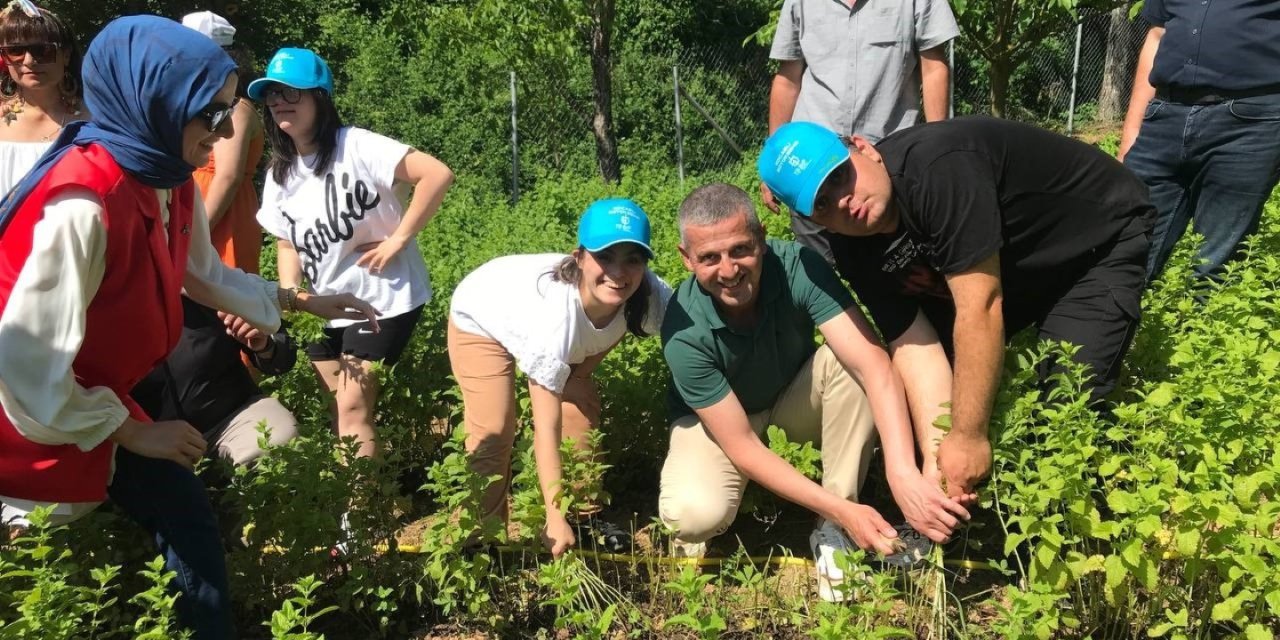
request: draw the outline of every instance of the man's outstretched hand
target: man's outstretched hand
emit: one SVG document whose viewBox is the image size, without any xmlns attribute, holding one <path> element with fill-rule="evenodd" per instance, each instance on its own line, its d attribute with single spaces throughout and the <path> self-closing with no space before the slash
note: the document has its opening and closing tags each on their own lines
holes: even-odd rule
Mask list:
<svg viewBox="0 0 1280 640">
<path fill-rule="evenodd" d="M 947 494 L 953 498 L 962 497 L 976 493 L 975 487 L 990 473 L 992 462 L 992 450 L 988 439 L 983 435 L 967 435 L 953 431 L 946 434 L 941 441 L 937 454 L 938 466 L 945 482 Z"/>
</svg>

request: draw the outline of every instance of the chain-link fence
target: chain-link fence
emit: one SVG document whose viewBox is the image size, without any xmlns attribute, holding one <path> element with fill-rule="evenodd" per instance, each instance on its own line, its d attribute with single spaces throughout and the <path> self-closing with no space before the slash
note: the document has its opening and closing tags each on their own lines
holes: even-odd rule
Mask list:
<svg viewBox="0 0 1280 640">
<path fill-rule="evenodd" d="M 1145 22 L 1128 19 L 1128 8 L 1110 12 L 1085 11 L 1076 26 L 1046 38 L 1014 71 L 1010 78 L 1005 116 L 1034 123 L 1071 134 L 1082 124 L 1110 125 L 1122 119 L 1132 86 L 1135 60 L 1147 29 Z M 953 85 L 953 114 L 990 113 L 992 109 L 988 65 L 962 37 L 953 42 L 950 50 Z"/>
<path fill-rule="evenodd" d="M 638 163 L 671 167 L 673 178 L 732 167 L 758 147 L 767 132 L 768 92 L 777 65 L 768 59 L 766 46 L 748 43 L 731 47 L 622 53 L 613 62 L 609 94 L 618 154 L 623 170 Z M 1136 57 L 1146 31 L 1144 22 L 1129 19 L 1125 8 L 1114 12 L 1082 12 L 1079 24 L 1045 39 L 1031 54 L 1017 65 L 1010 78 L 1004 115 L 1070 134 L 1116 130 L 1126 108 L 1132 84 Z M 584 59 L 503 78 L 512 108 L 512 129 L 494 135 L 493 142 L 510 139 L 512 197 L 541 176 L 569 170 L 590 171 L 601 167 L 603 150 L 596 141 L 598 92 L 593 90 L 590 61 Z M 949 55 L 952 71 L 952 114 L 992 113 L 988 64 L 963 37 L 950 44 Z"/>
</svg>

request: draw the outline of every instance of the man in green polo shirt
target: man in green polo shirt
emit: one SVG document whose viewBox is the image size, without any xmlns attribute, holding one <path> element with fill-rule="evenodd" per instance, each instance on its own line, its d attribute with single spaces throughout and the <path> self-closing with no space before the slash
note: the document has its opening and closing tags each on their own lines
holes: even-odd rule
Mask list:
<svg viewBox="0 0 1280 640">
<path fill-rule="evenodd" d="M 730 184 L 710 184 L 693 191 L 680 206 L 681 256 L 693 275 L 678 287 L 670 301 L 662 329 L 663 350 L 673 377 L 668 400 L 672 427 L 669 452 L 662 471 L 659 514 L 676 532 L 677 544 L 686 549 L 726 530 L 734 518 L 748 478 L 784 498 L 814 511 L 820 518 L 810 540 L 817 568 L 820 595 L 826 600 L 841 600 L 843 575 L 833 561 L 835 552 L 852 548 L 848 535 L 860 548 L 893 556 L 905 541 L 873 508 L 855 502 L 870 461 L 875 433 L 880 435 L 890 487 L 911 528 L 939 543 L 948 540 L 960 521 L 970 517 L 962 504 L 974 496 L 946 497 L 935 478 L 925 478 L 915 463 L 915 444 L 903 389 L 886 353 L 836 274 L 819 254 L 792 242 L 766 240 L 749 195 Z M 792 441 L 813 441 L 821 448 L 824 473 L 821 486 L 811 481 L 769 450 L 758 437 L 770 423 L 784 429 Z M 929 544 L 913 535 L 914 555 Z M 814 342 L 815 327 L 827 342 L 820 348 Z"/>
</svg>

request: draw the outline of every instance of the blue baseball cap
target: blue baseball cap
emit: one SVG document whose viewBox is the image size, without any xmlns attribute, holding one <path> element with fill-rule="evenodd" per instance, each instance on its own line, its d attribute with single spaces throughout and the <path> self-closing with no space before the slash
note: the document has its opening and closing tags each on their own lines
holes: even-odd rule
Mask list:
<svg viewBox="0 0 1280 640">
<path fill-rule="evenodd" d="M 322 88 L 332 97 L 334 91 L 332 74 L 326 62 L 312 50 L 301 48 L 283 48 L 277 51 L 269 63 L 264 77 L 251 82 L 247 89 L 248 96 L 255 101 L 261 101 L 264 90 L 272 83 L 279 83 L 301 90 Z"/>
<path fill-rule="evenodd" d="M 820 125 L 810 122 L 791 122 L 780 126 L 766 141 L 756 166 L 761 178 L 774 195 L 794 211 L 806 217 L 812 214 L 813 203 L 819 189 L 828 176 L 839 166 L 850 159 L 849 149 L 836 133 Z"/>
<path fill-rule="evenodd" d="M 637 244 L 644 248 L 649 257 L 653 258 L 653 252 L 650 246 L 651 232 L 649 218 L 637 204 L 627 198 L 610 198 L 596 201 L 587 207 L 579 222 L 578 231 L 578 241 L 581 246 L 591 252 L 599 251 L 619 243 L 629 242 Z"/>
</svg>

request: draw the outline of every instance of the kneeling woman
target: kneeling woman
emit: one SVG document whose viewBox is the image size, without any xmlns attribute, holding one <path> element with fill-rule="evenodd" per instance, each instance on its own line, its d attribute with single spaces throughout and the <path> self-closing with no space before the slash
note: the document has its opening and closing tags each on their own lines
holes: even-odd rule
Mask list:
<svg viewBox="0 0 1280 640">
<path fill-rule="evenodd" d="M 561 254 L 516 255 L 493 259 L 465 277 L 453 294 L 448 331 L 448 348 L 452 369 L 463 393 L 466 446 L 474 472 L 502 477 L 486 491 L 482 503 L 483 515 L 507 519 L 506 498 L 511 483 L 510 464 L 516 429 L 515 368 L 527 375 L 533 418 L 535 459 L 547 517 L 542 539 L 557 557 L 576 542 L 574 529 L 556 501 L 562 476 L 559 448 L 562 437 L 571 438 L 581 447 L 588 445 L 587 433 L 598 424 L 601 406 L 592 372 L 628 330 L 641 337 L 658 333 L 671 288 L 646 268 L 651 255 L 649 219 L 638 206 L 626 198 L 596 201 L 585 211 L 578 228 L 579 247 L 568 256 Z M 594 531 L 612 550 L 625 545 L 625 534 L 607 523 L 595 522 Z"/>
</svg>

